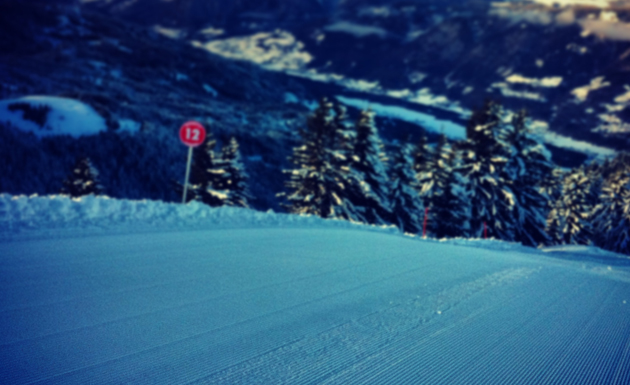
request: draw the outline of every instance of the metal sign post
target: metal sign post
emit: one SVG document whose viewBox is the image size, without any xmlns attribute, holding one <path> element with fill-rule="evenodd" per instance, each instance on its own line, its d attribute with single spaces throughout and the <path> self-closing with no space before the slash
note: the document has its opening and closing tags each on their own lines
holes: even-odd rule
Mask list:
<svg viewBox="0 0 630 385">
<path fill-rule="evenodd" d="M 188 187 L 188 183 L 190 171 L 192 156 L 193 151 L 193 147 L 189 147 L 188 155 L 187 160 L 186 171 L 184 185 L 184 190 L 182 200 L 182 204 L 186 204 L 186 199 Z"/>
</svg>

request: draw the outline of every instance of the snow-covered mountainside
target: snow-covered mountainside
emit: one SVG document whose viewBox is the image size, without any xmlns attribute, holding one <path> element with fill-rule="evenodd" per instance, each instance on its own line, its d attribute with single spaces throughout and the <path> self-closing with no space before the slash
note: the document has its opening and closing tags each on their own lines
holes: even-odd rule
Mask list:
<svg viewBox="0 0 630 385">
<path fill-rule="evenodd" d="M 630 275 L 627 258 L 583 248 L 546 253 L 496 241 L 443 242 L 407 237 L 389 230 L 305 217 L 203 206 L 114 200 L 105 198 L 19 197 L 0 195 L 0 329 L 0 382 L 8 384 L 47 383 L 79 384 L 94 383 L 173 384 L 204 383 L 326 384 L 511 383 L 525 384 L 586 383 L 627 384 L 630 379 Z"/>
<path fill-rule="evenodd" d="M 187 149 L 179 143 L 177 132 L 182 123 L 192 119 L 202 122 L 222 146 L 234 137 L 238 140 L 256 198 L 252 206 L 263 209 L 278 208 L 275 193 L 283 188 L 282 169 L 307 109 L 302 102 L 315 100 L 300 83 L 285 75 L 266 71 L 249 64 L 227 60 L 170 39 L 151 29 L 131 26 L 119 20 L 44 2 L 25 2 L 3 1 L 0 5 L 0 29 L 5 38 L 0 41 L 0 99 L 2 103 L 0 114 L 0 150 L 2 154 L 0 188 L 1 192 L 51 194 L 58 193 L 63 179 L 79 157 L 88 155 L 109 187 L 108 193 L 116 197 L 160 199 L 170 201 L 178 199 L 171 183 L 183 180 Z M 64 99 L 65 110 L 41 106 L 42 97 Z M 55 125 L 60 129 L 96 133 L 75 138 L 48 134 L 58 132 Z M 75 106 L 85 106 L 92 111 L 90 121 L 83 121 L 84 116 Z M 24 132 L 33 131 L 35 138 Z"/>
<path fill-rule="evenodd" d="M 627 103 L 629 85 L 626 80 L 630 34 L 630 14 L 626 1 L 529 1 L 357 0 L 338 2 L 230 2 L 229 6 L 220 1 L 171 1 L 141 0 L 132 2 L 97 1 L 88 3 L 88 7 L 156 28 L 160 33 L 227 57 L 252 61 L 267 68 L 286 71 L 296 75 L 342 85 L 346 92 L 358 92 L 385 99 L 390 106 L 405 102 L 420 110 L 440 114 L 454 122 L 488 97 L 499 99 L 511 110 L 529 109 L 550 145 L 584 152 L 584 142 L 618 150 L 627 148 L 629 136 Z M 590 154 L 607 151 L 590 147 L 585 151 Z M 168 10 L 171 17 L 159 17 Z"/>
<path fill-rule="evenodd" d="M 626 106 L 628 102 L 625 77 L 627 41 L 622 38 L 628 11 L 618 5 L 598 2 L 597 7 L 584 7 L 582 2 L 553 8 L 544 2 L 378 1 L 207 1 L 195 0 L 77 1 L 71 0 L 31 1 L 0 0 L 0 51 L 0 101 L 13 109 L 0 116 L 0 151 L 5 157 L 0 164 L 0 191 L 16 194 L 56 194 L 76 159 L 88 155 L 108 186 L 110 195 L 120 198 L 178 200 L 173 185 L 183 179 L 186 149 L 177 141 L 177 130 L 184 121 L 195 119 L 207 125 L 221 147 L 234 137 L 238 140 L 255 198 L 251 203 L 254 208 L 281 210 L 276 194 L 285 190 L 283 169 L 291 167 L 287 159 L 316 100 L 323 96 L 346 104 L 353 119 L 358 109 L 371 108 L 377 113 L 376 122 L 386 145 L 407 140 L 415 142 L 425 133 L 434 144 L 441 133 L 461 140 L 472 108 L 479 107 L 486 97 L 500 98 L 511 112 L 525 107 L 531 111 L 537 133 L 552 151 L 554 161 L 561 166 L 575 166 L 588 158 L 607 156 L 627 147 Z M 55 97 L 89 106 L 105 122 L 90 130 L 99 134 L 79 137 L 51 136 L 36 141 L 22 130 L 43 134 L 36 107 L 16 108 L 16 98 Z"/>
</svg>

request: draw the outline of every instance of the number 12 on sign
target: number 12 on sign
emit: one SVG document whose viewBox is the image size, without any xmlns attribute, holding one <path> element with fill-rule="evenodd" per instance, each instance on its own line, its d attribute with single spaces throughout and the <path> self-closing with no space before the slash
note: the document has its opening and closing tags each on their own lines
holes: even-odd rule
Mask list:
<svg viewBox="0 0 630 385">
<path fill-rule="evenodd" d="M 206 136 L 205 128 L 199 123 L 195 121 L 190 121 L 183 124 L 180 129 L 179 134 L 180 139 L 185 145 L 189 147 L 186 170 L 182 203 L 185 204 L 186 200 L 192 156 L 193 148 L 202 144 Z"/>
</svg>

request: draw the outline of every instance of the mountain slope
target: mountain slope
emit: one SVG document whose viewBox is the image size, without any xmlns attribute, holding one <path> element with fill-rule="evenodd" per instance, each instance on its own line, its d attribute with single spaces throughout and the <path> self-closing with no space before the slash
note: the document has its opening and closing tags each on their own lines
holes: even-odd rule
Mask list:
<svg viewBox="0 0 630 385">
<path fill-rule="evenodd" d="M 177 132 L 182 123 L 191 119 L 201 120 L 222 144 L 234 135 L 239 141 L 252 179 L 253 189 L 259 200 L 252 203 L 257 208 L 278 207 L 274 194 L 282 189 L 282 168 L 295 131 L 307 109 L 302 104 L 285 104 L 286 93 L 290 92 L 298 100 L 309 95 L 303 86 L 286 75 L 266 71 L 250 64 L 227 60 L 164 37 L 150 29 L 131 25 L 103 15 L 45 3 L 2 2 L 0 6 L 0 29 L 7 38 L 0 41 L 0 99 L 11 99 L 27 95 L 50 95 L 79 100 L 89 105 L 105 119 L 108 131 L 97 137 L 75 140 L 59 137 L 36 141 L 0 122 L 3 154 L 11 161 L 2 162 L 1 192 L 53 194 L 59 191 L 61 180 L 79 156 L 89 155 L 109 186 L 110 193 L 119 197 L 176 200 L 171 181 L 183 179 L 187 148 L 179 143 Z M 126 121 L 140 128 L 134 136 L 119 129 Z"/>
<path fill-rule="evenodd" d="M 591 6 L 583 6 L 584 2 L 564 2 L 557 8 L 548 2 L 438 1 L 383 1 L 357 0 L 340 2 L 326 12 L 318 2 L 234 2 L 221 6 L 216 2 L 203 2 L 214 11 L 198 12 L 199 20 L 174 20 L 154 16 L 152 10 L 171 6 L 173 15 L 186 18 L 199 3 L 188 1 L 159 2 L 154 0 L 128 3 L 95 2 L 91 7 L 146 25 L 167 25 L 177 30 L 181 39 L 203 43 L 214 42 L 212 52 L 232 57 L 239 46 L 228 45 L 226 50 L 217 49 L 218 43 L 238 36 L 243 44 L 245 38 L 278 30 L 287 32 L 303 45 L 302 51 L 310 58 L 298 69 L 303 75 L 328 80 L 343 77 L 377 85 L 360 90 L 389 97 L 391 105 L 400 100 L 411 101 L 421 111 L 443 97 L 466 111 L 478 107 L 486 97 L 502 100 L 511 111 L 527 108 L 537 121 L 542 134 L 551 145 L 585 152 L 580 141 L 620 150 L 628 146 L 630 138 L 627 104 L 627 74 L 630 63 L 627 53 L 630 48 L 630 11 L 624 2 L 593 2 Z"/>
</svg>

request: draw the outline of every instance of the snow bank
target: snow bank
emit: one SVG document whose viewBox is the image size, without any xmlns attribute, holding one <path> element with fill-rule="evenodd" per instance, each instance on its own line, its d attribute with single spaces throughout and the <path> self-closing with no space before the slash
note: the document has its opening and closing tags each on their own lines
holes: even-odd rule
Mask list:
<svg viewBox="0 0 630 385">
<path fill-rule="evenodd" d="M 116 199 L 104 196 L 87 196 L 76 199 L 60 195 L 38 196 L 15 196 L 8 194 L 0 194 L 0 240 L 78 237 L 97 234 L 164 231 L 275 227 L 300 228 L 343 228 L 392 234 L 420 240 L 424 242 L 445 244 L 499 251 L 532 253 L 574 260 L 591 261 L 616 265 L 630 265 L 629 257 L 590 246 L 568 245 L 539 249 L 524 246 L 520 244 L 492 239 L 430 239 L 411 234 L 403 234 L 395 226 L 374 226 L 333 219 L 324 219 L 314 216 L 267 212 L 235 207 L 225 207 L 213 208 L 198 202 L 191 202 L 185 205 L 160 201 Z"/>
<path fill-rule="evenodd" d="M 0 194 L 0 238 L 10 239 L 19 234 L 29 237 L 45 237 L 51 235 L 59 235 L 59 230 L 70 232 L 77 230 L 90 233 L 106 230 L 123 232 L 132 231 L 145 231 L 154 228 L 169 229 L 254 227 L 267 226 L 367 228 L 372 230 L 399 233 L 395 227 L 379 227 L 363 225 L 340 220 L 326 220 L 313 216 L 303 216 L 257 211 L 249 209 L 230 207 L 213 208 L 197 202 L 191 202 L 185 205 L 158 201 L 142 200 L 137 201 L 115 199 L 103 196 L 87 196 L 77 199 L 59 195 L 41 196 L 14 196 L 7 194 Z"/>
<path fill-rule="evenodd" d="M 46 96 L 29 96 L 21 98 L 0 101 L 0 122 L 7 122 L 21 130 L 34 133 L 38 137 L 58 135 L 69 135 L 75 137 L 87 135 L 93 135 L 106 130 L 105 120 L 91 107 L 77 100 L 65 98 Z"/>
</svg>

